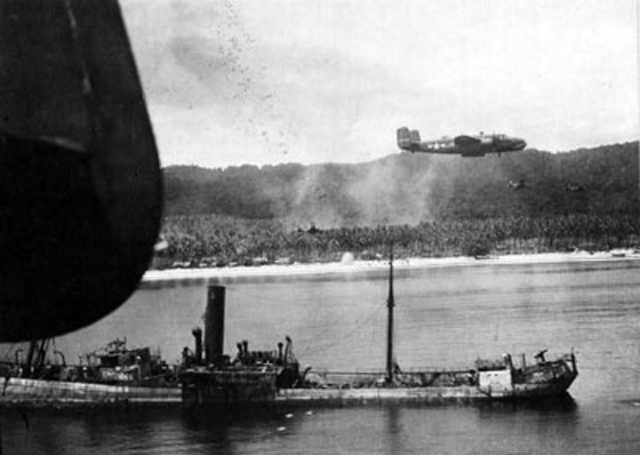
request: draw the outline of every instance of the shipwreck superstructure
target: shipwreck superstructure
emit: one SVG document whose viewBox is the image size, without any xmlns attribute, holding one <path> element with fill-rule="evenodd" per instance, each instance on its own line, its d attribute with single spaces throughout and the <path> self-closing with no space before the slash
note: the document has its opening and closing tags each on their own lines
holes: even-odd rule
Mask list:
<svg viewBox="0 0 640 455">
<path fill-rule="evenodd" d="M 215 340 L 222 340 L 224 325 L 225 288 L 216 286 L 210 287 L 206 313 L 204 349 L 200 329 L 194 329 L 195 353 L 187 359 L 188 366 L 180 374 L 183 402 L 188 405 L 232 405 L 263 403 L 335 405 L 358 404 L 380 404 L 390 402 L 430 403 L 505 400 L 533 400 L 564 395 L 578 375 L 576 358 L 573 352 L 554 360 L 546 360 L 546 349 L 535 355 L 529 363 L 523 354 L 516 363 L 510 354 L 504 354 L 498 359 L 490 361 L 478 359 L 468 370 L 434 370 L 404 371 L 396 364 L 393 350 L 394 328 L 393 322 L 395 302 L 393 291 L 393 267 L 390 263 L 389 285 L 386 369 L 378 372 L 339 372 L 315 371 L 310 368 L 303 369 L 293 354 L 292 340 L 288 337 L 273 350 L 251 352 L 247 341 L 238 342 L 235 358 L 223 354 L 222 344 Z"/>
<path fill-rule="evenodd" d="M 24 362 L 20 357 L 20 352 L 16 351 L 15 361 L 0 364 L 4 379 L 1 384 L 0 404 L 25 407 L 63 406 L 118 404 L 175 404 L 180 403 L 181 394 L 178 382 L 178 365 L 169 365 L 163 360 L 158 352 L 154 352 L 150 347 L 127 347 L 126 338 L 116 338 L 105 346 L 81 357 L 81 361 L 76 364 L 67 364 L 64 354 L 57 350 L 53 353 L 60 357 L 57 363 L 45 362 L 46 351 L 51 340 L 39 340 L 31 342 Z"/>
</svg>

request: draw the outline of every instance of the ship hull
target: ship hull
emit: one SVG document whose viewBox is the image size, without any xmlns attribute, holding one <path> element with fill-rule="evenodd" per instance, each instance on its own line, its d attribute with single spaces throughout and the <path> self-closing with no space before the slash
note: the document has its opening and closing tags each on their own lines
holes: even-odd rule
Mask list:
<svg viewBox="0 0 640 455">
<path fill-rule="evenodd" d="M 254 395 L 248 399 L 239 399 L 238 395 L 233 396 L 220 390 L 216 393 L 182 396 L 186 406 L 216 406 L 265 404 L 316 406 L 332 406 L 402 404 L 462 404 L 483 403 L 497 401 L 534 401 L 548 398 L 561 397 L 567 394 L 567 389 L 562 387 L 555 387 L 528 389 L 518 393 L 489 396 L 472 386 L 459 386 L 453 387 L 393 388 L 341 389 L 281 389 L 274 394 Z"/>
<path fill-rule="evenodd" d="M 322 403 L 331 404 L 364 404 L 407 403 L 426 404 L 468 403 L 498 401 L 520 401 L 535 400 L 563 395 L 567 393 L 567 387 L 551 385 L 525 388 L 517 388 L 511 393 L 506 393 L 487 395 L 474 386 L 397 388 L 343 389 L 291 389 L 278 391 L 273 401 L 277 403 L 304 404 Z"/>
<path fill-rule="evenodd" d="M 180 387 L 155 387 L 128 385 L 116 385 L 7 377 L 1 384 L 0 404 L 11 406 L 45 407 L 52 406 L 119 405 L 185 404 L 189 406 L 198 405 L 271 404 L 304 405 L 370 405 L 392 403 L 419 403 L 423 404 L 462 403 L 497 401 L 525 401 L 565 395 L 576 376 L 560 377 L 553 381 L 533 384 L 515 384 L 509 389 L 484 390 L 474 385 L 411 387 L 375 387 L 353 388 L 336 387 L 276 388 L 273 375 L 259 375 L 251 382 L 244 381 L 222 384 L 218 381 L 211 381 L 212 375 L 204 374 L 196 381 L 188 381 Z"/>
<path fill-rule="evenodd" d="M 331 386 L 323 387 L 277 388 L 273 374 L 210 372 L 201 371 L 184 374 L 182 378 L 182 399 L 186 406 L 273 404 L 314 406 L 331 405 L 370 405 L 392 403 L 431 404 L 488 402 L 495 401 L 533 401 L 566 395 L 569 388 L 578 373 L 571 372 L 544 382 L 511 384 L 507 387 L 495 386 L 483 387 L 477 384 L 446 386 L 427 386 L 409 387 L 398 385 L 387 386 L 382 383 L 378 386 L 358 387 Z"/>
<path fill-rule="evenodd" d="M 6 378 L 0 385 L 2 392 L 0 399 L 0 403 L 7 406 L 33 407 L 64 406 L 104 405 L 132 404 L 139 405 L 162 404 L 179 404 L 181 400 L 181 391 L 179 387 L 152 387 L 125 385 L 115 385 L 75 382 L 56 381 L 20 378 Z"/>
</svg>

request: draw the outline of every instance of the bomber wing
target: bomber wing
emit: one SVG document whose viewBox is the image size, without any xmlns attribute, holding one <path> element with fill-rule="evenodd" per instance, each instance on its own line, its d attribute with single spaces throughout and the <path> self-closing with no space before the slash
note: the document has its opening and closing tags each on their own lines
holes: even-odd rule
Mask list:
<svg viewBox="0 0 640 455">
<path fill-rule="evenodd" d="M 466 135 L 462 135 L 454 138 L 454 142 L 456 146 L 464 148 L 472 148 L 477 147 L 481 145 L 480 139 L 470 136 Z"/>
<path fill-rule="evenodd" d="M 482 150 L 482 140 L 483 139 L 466 135 L 457 136 L 454 140 L 455 145 L 459 149 L 459 153 L 464 157 L 473 156 L 483 156 L 484 154 Z"/>
</svg>

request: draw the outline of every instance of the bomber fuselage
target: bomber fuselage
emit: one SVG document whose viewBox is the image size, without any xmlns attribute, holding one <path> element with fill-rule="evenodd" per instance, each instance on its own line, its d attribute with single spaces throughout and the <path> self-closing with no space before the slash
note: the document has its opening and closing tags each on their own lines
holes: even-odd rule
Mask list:
<svg viewBox="0 0 640 455">
<path fill-rule="evenodd" d="M 497 153 L 510 152 L 522 150 L 526 147 L 526 141 L 520 138 L 515 137 L 502 134 L 461 135 L 454 138 L 450 138 L 446 137 L 438 140 L 424 141 L 420 140 L 419 132 L 416 130 L 410 131 L 408 128 L 404 127 L 397 130 L 397 142 L 400 149 L 414 153 L 456 154 L 465 157 L 476 157 L 483 156 L 488 153 Z"/>
</svg>

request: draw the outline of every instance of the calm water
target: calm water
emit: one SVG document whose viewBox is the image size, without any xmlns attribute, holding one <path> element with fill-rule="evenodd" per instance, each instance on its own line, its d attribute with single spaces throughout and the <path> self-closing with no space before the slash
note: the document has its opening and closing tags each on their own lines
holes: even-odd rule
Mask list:
<svg viewBox="0 0 640 455">
<path fill-rule="evenodd" d="M 508 454 L 637 454 L 640 450 L 640 283 L 640 262 L 623 260 L 610 262 L 542 265 L 516 265 L 397 270 L 396 279 L 397 360 L 403 369 L 424 366 L 465 367 L 479 357 L 498 357 L 504 352 L 533 354 L 545 348 L 558 355 L 575 347 L 580 375 L 570 390 L 573 401 L 542 407 L 513 408 L 509 406 L 417 407 L 406 406 L 333 409 L 270 409 L 225 415 L 172 409 L 122 411 L 37 411 L 25 416 L 6 411 L 3 419 L 4 453 L 93 453 L 116 454 L 167 453 L 277 454 L 288 453 L 349 454 L 353 453 Z M 383 271 L 320 277 L 275 278 L 227 281 L 226 345 L 228 353 L 233 353 L 236 342 L 247 338 L 252 349 L 271 349 L 287 335 L 293 337 L 295 354 L 303 365 L 340 370 L 381 368 L 384 364 L 386 275 Z M 140 291 L 115 313 L 94 326 L 58 339 L 55 346 L 66 353 L 68 362 L 116 337 L 127 336 L 130 345 L 156 345 L 166 359 L 176 360 L 183 346 L 192 346 L 191 328 L 202 323 L 206 289 L 203 284 Z"/>
</svg>

